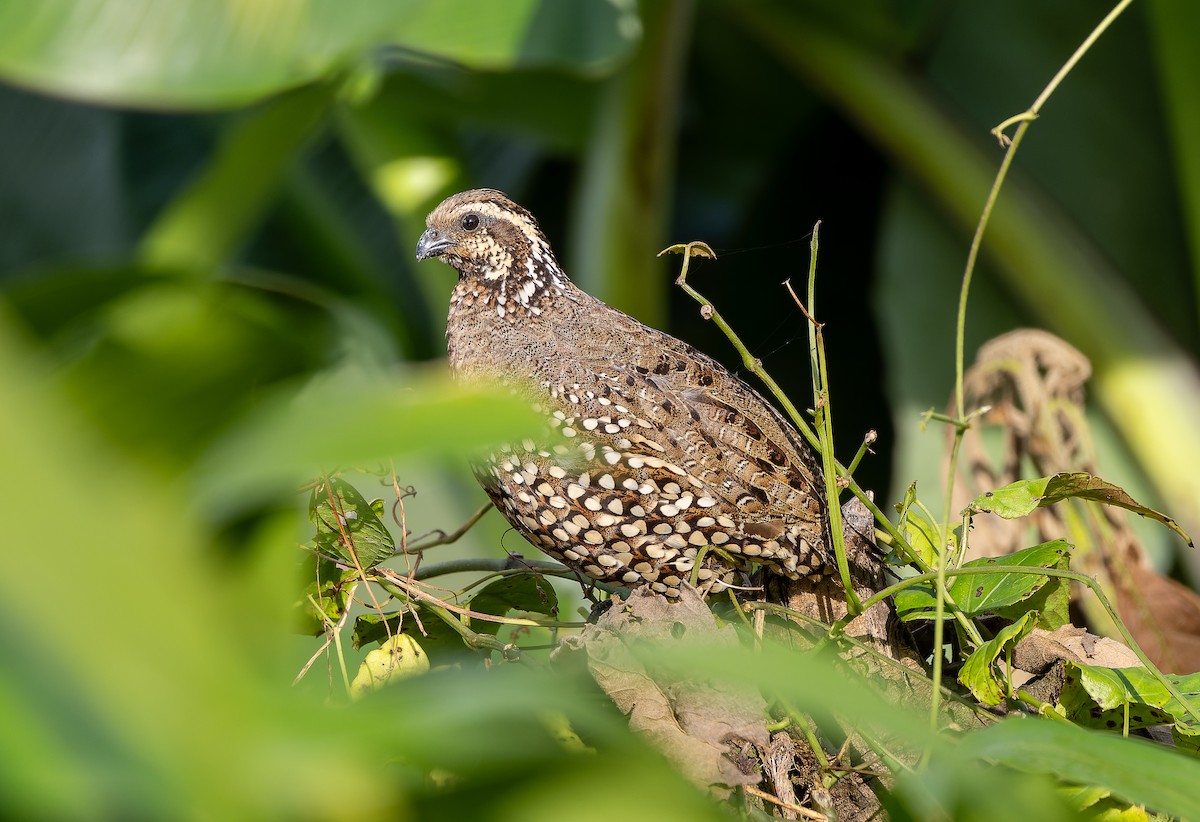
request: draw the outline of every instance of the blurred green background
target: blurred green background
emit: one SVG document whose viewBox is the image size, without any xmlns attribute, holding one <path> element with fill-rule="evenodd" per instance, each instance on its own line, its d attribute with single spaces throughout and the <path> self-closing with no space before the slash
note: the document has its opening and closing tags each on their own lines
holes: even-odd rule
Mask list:
<svg viewBox="0 0 1200 822">
<path fill-rule="evenodd" d="M 495 818 L 548 818 L 586 787 L 578 761 L 561 761 L 550 732 L 524 721 L 542 709 L 522 681 L 501 686 L 453 680 L 415 738 L 408 699 L 433 699 L 438 689 L 404 691 L 378 728 L 365 710 L 332 715 L 320 706 L 329 684 L 289 693 L 287 683 L 316 645 L 287 639 L 305 499 L 293 490 L 320 468 L 389 465 L 419 492 L 406 506 L 413 531 L 456 527 L 483 501 L 462 456 L 521 419 L 513 409 L 453 394 L 441 376 L 442 331 L 453 272 L 412 258 L 425 215 L 445 194 L 475 186 L 499 187 L 536 213 L 569 273 L 588 291 L 736 366 L 733 350 L 672 284 L 674 262 L 654 257 L 667 244 L 702 238 L 719 253 L 692 276 L 793 398 L 808 396 L 806 329 L 780 282 L 805 276 L 811 226 L 822 220 L 818 311 L 826 326 L 839 457 L 848 461 L 868 428 L 882 436 L 857 476 L 889 503 L 915 478 L 931 503 L 940 495 L 942 432 L 918 430 L 920 412 L 945 406 L 953 383 L 953 316 L 969 239 L 1002 153 L 988 129 L 1027 107 L 1108 8 L 1084 1 L 866 0 L 862 3 L 568 0 L 476 1 L 192 0 L 0 0 L 0 439 L 6 592 L 0 604 L 0 800 L 37 817 L 160 816 L 191 809 L 285 816 L 420 815 L 424 804 L 492 798 Z M 1200 57 L 1194 49 L 1200 6 L 1188 0 L 1146 0 L 1130 7 L 1067 79 L 1025 141 L 989 233 L 968 314 L 967 354 L 996 333 L 1031 324 L 1062 336 L 1092 359 L 1091 410 L 1104 474 L 1200 533 L 1200 287 Z M 563 699 L 620 742 L 593 762 L 609 778 L 676 786 L 645 793 L 661 818 L 699 818 L 706 806 L 590 701 Z M 525 547 L 491 514 L 458 550 L 465 556 L 496 556 Z M 502 766 L 465 739 L 504 733 L 527 746 Z M 419 769 L 430 764 L 464 774 L 449 793 L 433 791 Z M 1170 539 L 1149 531 L 1161 568 L 1176 564 Z M 533 782 L 534 770 L 550 769 L 561 782 Z M 288 400 L 297 391 L 310 402 L 299 415 Z"/>
</svg>

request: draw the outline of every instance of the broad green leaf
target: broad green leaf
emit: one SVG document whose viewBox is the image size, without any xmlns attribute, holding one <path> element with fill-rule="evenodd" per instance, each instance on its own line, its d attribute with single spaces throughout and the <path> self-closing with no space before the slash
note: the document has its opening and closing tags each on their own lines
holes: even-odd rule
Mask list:
<svg viewBox="0 0 1200 822">
<path fill-rule="evenodd" d="M 524 400 L 512 395 L 454 385 L 442 370 L 413 370 L 386 379 L 381 375 L 369 380 L 346 374 L 319 375 L 302 391 L 279 391 L 262 402 L 211 449 L 197 470 L 201 503 L 209 509 L 240 508 L 289 489 L 322 472 L 341 467 L 384 463 L 392 457 L 408 454 L 457 453 L 466 456 L 502 442 L 516 440 L 537 432 L 537 418 Z"/>
<path fill-rule="evenodd" d="M 1200 743 L 1200 721 L 1188 713 L 1185 707 L 1145 668 L 1108 668 L 1067 662 L 1066 680 L 1059 701 L 1071 720 L 1085 726 L 1119 731 L 1124 727 L 1126 710 L 1129 716 L 1129 728 L 1134 729 L 1163 724 L 1173 724 L 1175 732 L 1193 752 Z M 1188 700 L 1190 707 L 1200 710 L 1200 673 L 1185 676 L 1167 675 Z"/>
<path fill-rule="evenodd" d="M 999 613 L 1012 617 L 1014 613 L 1011 609 L 1019 603 L 1024 603 L 1052 579 L 1047 576 L 1013 571 L 1008 573 L 982 574 L 964 574 L 948 578 L 948 593 L 966 615 Z M 1039 568 L 1063 568 L 1068 560 L 1070 545 L 1062 540 L 1054 540 L 1004 556 L 983 558 L 964 563 L 960 570 L 991 567 L 999 565 L 1028 567 L 1032 570 Z M 903 620 L 934 619 L 936 604 L 933 585 L 922 583 L 905 589 L 895 596 L 896 611 Z M 1061 604 L 1056 598 L 1053 602 L 1056 615 L 1060 616 Z M 1026 607 L 1016 613 L 1021 613 L 1032 608 Z M 952 618 L 947 612 L 943 618 Z"/>
<path fill-rule="evenodd" d="M 995 637 L 976 648 L 965 661 L 958 677 L 959 682 L 965 686 L 985 705 L 997 705 L 1004 701 L 1007 691 L 1004 683 L 998 678 L 994 665 L 995 661 L 1009 646 L 1014 645 L 1022 638 L 1031 631 L 1036 623 L 1032 620 L 1033 614 L 1027 613 L 1016 622 L 1000 630 Z"/>
<path fill-rule="evenodd" d="M 511 611 L 521 611 L 553 615 L 557 613 L 558 602 L 556 593 L 547 579 L 535 574 L 512 574 L 493 581 L 480 590 L 471 600 L 470 610 L 502 617 Z M 500 628 L 498 623 L 473 618 L 472 625 L 473 630 L 494 633 Z"/>
<path fill-rule="evenodd" d="M 1171 518 L 1134 500 L 1121 488 L 1084 472 L 1057 473 L 1048 477 L 1019 481 L 982 494 L 971 503 L 970 510 L 977 512 L 993 513 L 1005 519 L 1025 517 L 1037 508 L 1053 504 L 1069 498 L 1077 498 L 1119 507 L 1158 521 L 1179 534 L 1192 547 L 1191 537 Z"/>
<path fill-rule="evenodd" d="M 1149 741 L 1090 730 L 1065 723 L 1039 718 L 1015 718 L 1003 720 L 989 727 L 966 734 L 957 748 L 959 756 L 978 758 L 1027 772 L 1052 774 L 1067 782 L 1106 788 L 1129 803 L 1144 805 L 1166 815 L 1186 819 L 1200 819 L 1200 795 L 1194 787 L 1200 783 L 1200 762 Z"/>
<path fill-rule="evenodd" d="M 243 105 L 272 93 L 318 79 L 356 61 L 370 46 L 384 41 L 396 18 L 396 3 L 340 3 L 335 0 L 237 0 L 221 3 L 193 0 L 130 3 L 125 0 L 48 0 L 32 4 L 13 2 L 0 4 L 0 76 L 19 84 L 72 97 L 114 104 L 169 108 L 202 108 Z"/>
<path fill-rule="evenodd" d="M 392 556 L 395 552 L 395 542 L 379 515 L 377 506 L 369 502 L 349 483 L 335 477 L 318 483 L 311 494 L 309 508 L 310 519 L 316 527 L 316 547 L 322 554 L 339 558 L 350 565 L 367 569 Z"/>
<path fill-rule="evenodd" d="M 1061 577 L 1049 577 L 1030 597 L 1010 606 L 995 607 L 994 614 L 1009 620 L 1015 620 L 1029 612 L 1037 612 L 1037 626 L 1052 631 L 1070 622 L 1069 606 L 1070 604 L 1071 580 Z M 1064 553 L 1062 561 L 1058 567 L 1065 570 L 1069 558 Z"/>
<path fill-rule="evenodd" d="M 603 0 L 509 0 L 500 4 L 481 4 L 467 0 L 409 0 L 399 8 L 393 30 L 396 44 L 419 53 L 429 54 L 486 71 L 548 66 L 596 75 L 604 72 L 631 53 L 641 37 L 641 22 L 633 4 Z"/>
<path fill-rule="evenodd" d="M 347 4 L 336 0 L 173 0 L 169 2 L 132 2 L 128 0 L 40 0 L 36 3 L 0 2 L 0 76 L 10 82 L 79 99 L 119 105 L 180 109 L 240 106 L 306 83 L 333 77 L 358 67 L 375 47 L 387 44 L 491 71 L 524 66 L 546 66 L 592 73 L 604 72 L 630 52 L 640 37 L 639 19 L 631 4 L 586 0 L 515 0 L 503 3 L 472 3 L 465 0 L 396 0 Z"/>
</svg>

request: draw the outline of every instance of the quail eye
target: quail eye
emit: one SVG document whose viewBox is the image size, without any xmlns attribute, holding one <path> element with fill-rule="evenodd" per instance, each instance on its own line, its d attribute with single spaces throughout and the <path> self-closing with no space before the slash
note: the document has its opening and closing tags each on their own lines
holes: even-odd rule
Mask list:
<svg viewBox="0 0 1200 822">
<path fill-rule="evenodd" d="M 472 231 L 478 227 L 480 222 L 480 219 L 478 215 L 474 213 L 469 213 L 462 218 L 461 224 L 464 230 Z"/>
</svg>

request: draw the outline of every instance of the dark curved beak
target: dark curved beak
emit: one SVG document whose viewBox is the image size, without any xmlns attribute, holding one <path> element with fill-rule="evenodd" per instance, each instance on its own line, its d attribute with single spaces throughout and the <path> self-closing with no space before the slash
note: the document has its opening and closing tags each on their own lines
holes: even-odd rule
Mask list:
<svg viewBox="0 0 1200 822">
<path fill-rule="evenodd" d="M 416 246 L 416 259 L 419 261 L 438 256 L 453 246 L 454 241 L 444 236 L 437 230 L 429 227 L 420 237 Z"/>
</svg>

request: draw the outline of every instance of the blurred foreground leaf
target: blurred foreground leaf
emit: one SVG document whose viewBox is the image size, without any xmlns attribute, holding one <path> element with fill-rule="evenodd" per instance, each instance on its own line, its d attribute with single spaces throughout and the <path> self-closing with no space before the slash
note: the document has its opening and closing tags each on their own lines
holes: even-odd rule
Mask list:
<svg viewBox="0 0 1200 822">
<path fill-rule="evenodd" d="M 48 570 L 98 617 L 81 640 L 80 609 L 36 584 L 9 585 L 0 601 L 0 640 L 6 655 L 0 678 L 0 816 L 17 819 L 170 818 L 417 818 L 467 818 L 485 785 L 490 802 L 514 819 L 563 819 L 582 804 L 614 814 L 632 799 L 658 819 L 721 819 L 710 801 L 678 776 L 572 679 L 512 665 L 429 674 L 397 683 L 354 704 L 331 710 L 327 695 L 288 687 L 298 662 L 278 652 L 288 621 L 295 576 L 295 527 L 266 528 L 237 562 L 223 562 L 215 537 L 198 522 L 185 492 L 134 459 L 103 445 L 11 331 L 0 308 L 0 377 L 7 395 L 0 407 L 0 499 L 21 503 L 6 510 L 5 567 L 15 580 L 46 580 Z M 574 729 L 603 746 L 578 762 L 546 724 L 551 713 L 565 715 Z M 427 777 L 431 768 L 454 774 L 454 780 L 435 788 Z M 54 495 L 27 493 L 30 487 L 57 489 Z"/>
<path fill-rule="evenodd" d="M 1193 787 L 1200 782 L 1200 762 L 1149 741 L 1083 729 L 1065 723 L 1029 718 L 1004 720 L 992 726 L 966 735 L 956 750 L 959 756 L 984 759 L 1030 773 L 1053 774 L 1068 782 L 1104 787 L 1131 803 L 1143 805 L 1156 812 L 1184 819 L 1200 819 L 1200 796 Z"/>
<path fill-rule="evenodd" d="M 278 391 L 251 412 L 209 451 L 196 474 L 201 505 L 209 509 L 240 508 L 300 486 L 307 478 L 340 468 L 385 464 L 400 455 L 439 453 L 469 454 L 535 433 L 538 421 L 526 402 L 512 394 L 458 387 L 440 368 L 432 371 L 406 370 L 389 378 L 379 374 L 369 379 L 345 374 L 320 375 L 301 390 Z"/>
<path fill-rule="evenodd" d="M 460 0 L 411 0 L 347 4 L 332 0 L 237 0 L 221 4 L 195 0 L 131 3 L 126 0 L 43 0 L 37 3 L 7 2 L 0 4 L 0 78 L 39 90 L 97 102 L 157 108 L 211 108 L 244 105 L 283 90 L 354 69 L 373 47 L 390 43 L 467 64 L 496 69 L 525 65 L 549 65 L 593 72 L 602 71 L 632 48 L 641 32 L 637 16 L 629 5 L 589 0 L 537 0 L 481 5 Z"/>
</svg>

